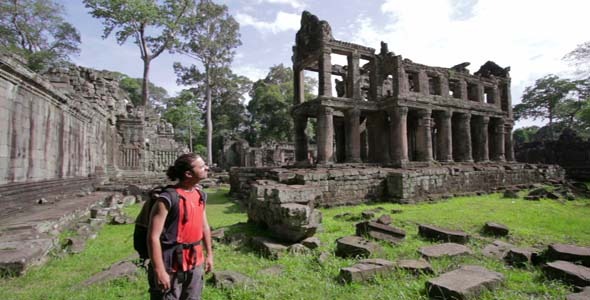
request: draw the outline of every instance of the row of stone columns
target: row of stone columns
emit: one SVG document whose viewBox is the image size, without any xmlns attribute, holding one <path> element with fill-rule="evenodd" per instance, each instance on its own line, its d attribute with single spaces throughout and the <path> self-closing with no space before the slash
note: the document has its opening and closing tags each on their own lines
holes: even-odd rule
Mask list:
<svg viewBox="0 0 590 300">
<path fill-rule="evenodd" d="M 437 124 L 436 147 L 433 147 L 433 112 L 428 109 L 416 110 L 417 121 L 415 130 L 416 138 L 415 160 L 427 162 L 434 160 L 433 148 L 436 149 L 436 157 L 438 161 L 445 162 L 455 161 L 460 162 L 485 161 L 492 160 L 496 161 L 513 160 L 511 126 L 506 126 L 502 118 L 493 118 L 493 123 L 488 116 L 473 116 L 469 113 L 463 113 L 447 111 L 437 111 L 434 115 Z M 408 107 L 393 107 L 386 112 L 389 119 L 389 125 L 383 114 L 376 114 L 370 117 L 367 123 L 369 134 L 369 157 L 374 161 L 402 166 L 409 161 L 408 132 Z M 316 133 L 317 151 L 317 163 L 324 164 L 335 161 L 334 152 L 334 109 L 329 107 L 321 107 L 318 112 Z M 361 162 L 360 109 L 355 108 L 345 111 L 344 138 L 345 161 L 353 163 Z M 306 160 L 308 150 L 305 129 L 307 125 L 307 117 L 295 116 L 295 123 L 296 159 L 300 161 Z"/>
</svg>

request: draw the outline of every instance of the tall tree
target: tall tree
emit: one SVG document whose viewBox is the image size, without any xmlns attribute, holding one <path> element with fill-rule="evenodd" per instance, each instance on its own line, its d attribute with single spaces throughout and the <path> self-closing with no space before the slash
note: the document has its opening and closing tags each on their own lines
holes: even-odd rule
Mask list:
<svg viewBox="0 0 590 300">
<path fill-rule="evenodd" d="M 195 104 L 196 97 L 194 89 L 185 89 L 176 96 L 171 98 L 166 101 L 166 109 L 163 114 L 163 117 L 174 126 L 176 138 L 181 140 L 188 145 L 192 152 L 197 146 L 198 142 L 194 137 L 199 135 L 202 127 L 200 121 L 202 117 L 202 113 Z"/>
<path fill-rule="evenodd" d="M 294 134 L 294 127 L 292 118 L 290 114 L 290 109 L 293 102 L 294 93 L 293 88 L 293 73 L 291 69 L 281 64 L 270 68 L 269 72 L 265 78 L 254 83 L 250 93 L 251 99 L 247 107 L 250 114 L 250 130 L 248 141 L 253 144 L 258 144 L 268 142 L 284 142 L 291 141 Z M 311 89 L 316 84 L 312 78 L 305 78 L 305 98 L 312 98 Z"/>
<path fill-rule="evenodd" d="M 172 49 L 178 41 L 177 34 L 181 26 L 189 20 L 194 12 L 194 0 L 167 0 L 163 1 L 149 0 L 83 0 L 84 4 L 91 10 L 91 15 L 102 20 L 104 26 L 103 38 L 108 38 L 114 31 L 118 44 L 124 44 L 131 36 L 138 47 L 143 64 L 142 98 L 141 105 L 147 105 L 149 98 L 149 86 L 148 88 L 150 66 L 151 62 L 166 50 Z"/>
<path fill-rule="evenodd" d="M 126 75 L 121 74 L 119 81 L 119 86 L 127 92 L 133 105 L 137 106 L 141 105 L 142 97 L 142 86 L 143 78 L 133 78 Z M 150 82 L 149 81 L 148 86 L 150 91 L 149 96 L 148 102 L 156 109 L 160 108 L 164 108 L 167 100 L 169 98 L 168 93 L 165 88 L 157 86 Z"/>
<path fill-rule="evenodd" d="M 551 140 L 555 138 L 553 131 L 553 123 L 556 117 L 558 117 L 557 112 L 558 106 L 563 103 L 570 92 L 575 89 L 575 84 L 571 81 L 567 79 L 561 79 L 555 75 L 548 75 L 537 80 L 534 85 L 526 88 L 522 97 L 522 102 L 514 107 L 515 120 L 526 118 L 539 119 L 547 119 L 550 133 Z"/>
<path fill-rule="evenodd" d="M 9 51 L 18 53 L 28 61 L 28 66 L 33 70 L 38 72 L 43 71 L 50 67 L 62 64 L 69 61 L 69 56 L 80 52 L 79 45 L 81 40 L 79 32 L 69 23 L 64 20 L 64 7 L 51 0 L 1 0 L 0 5 L 0 45 Z"/>
<path fill-rule="evenodd" d="M 196 15 L 182 27 L 182 33 L 185 40 L 177 49 L 202 64 L 202 72 L 197 66 L 193 65 L 186 67 L 176 62 L 175 69 L 181 82 L 185 84 L 195 84 L 202 81 L 206 90 L 207 156 L 207 164 L 213 164 L 213 145 L 212 140 L 213 132 L 212 109 L 212 88 L 220 82 L 226 69 L 231 63 L 235 54 L 234 49 L 241 45 L 239 30 L 239 25 L 229 13 L 227 6 L 215 4 L 211 1 L 201 0 L 198 5 Z"/>
</svg>

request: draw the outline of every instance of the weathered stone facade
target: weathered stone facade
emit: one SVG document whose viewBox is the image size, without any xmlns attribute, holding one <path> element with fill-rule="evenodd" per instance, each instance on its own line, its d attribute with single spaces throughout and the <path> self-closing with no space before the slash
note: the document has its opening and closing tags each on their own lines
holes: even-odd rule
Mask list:
<svg viewBox="0 0 590 300">
<path fill-rule="evenodd" d="M 333 39 L 329 24 L 304 11 L 294 47 L 293 62 L 295 95 L 293 110 L 296 132 L 296 161 L 307 161 L 307 137 L 303 129 L 310 118 L 316 118 L 317 164 L 368 162 L 400 167 L 410 166 L 414 163 L 430 165 L 434 162 L 464 162 L 513 161 L 512 131 L 513 123 L 509 68 L 502 68 L 489 60 L 473 76 L 465 67 L 470 63 L 465 63 L 449 68 L 433 67 L 419 64 L 387 50 L 387 44 L 382 43 L 380 53 L 376 54 L 374 49 Z M 318 98 L 304 103 L 303 90 L 303 71 L 318 71 L 319 81 Z M 348 66 L 331 65 L 332 54 L 346 56 Z M 336 83 L 337 96 L 332 94 L 333 77 L 342 77 Z"/>
<path fill-rule="evenodd" d="M 229 169 L 232 167 L 277 167 L 289 165 L 295 163 L 295 148 L 293 143 L 279 143 L 265 144 L 258 147 L 252 147 L 246 140 L 240 139 L 233 139 L 225 142 L 218 156 L 218 166 L 224 169 Z M 308 154 L 312 157 L 315 155 L 313 151 Z"/>
<path fill-rule="evenodd" d="M 27 69 L 15 58 L 6 54 L 0 54 L 0 184 L 95 176 L 112 177 L 134 172 L 161 171 L 173 161 L 181 148 L 174 142 L 171 128 L 160 122 L 153 112 L 133 108 L 111 73 L 80 67 L 51 71 L 43 77 Z"/>
</svg>

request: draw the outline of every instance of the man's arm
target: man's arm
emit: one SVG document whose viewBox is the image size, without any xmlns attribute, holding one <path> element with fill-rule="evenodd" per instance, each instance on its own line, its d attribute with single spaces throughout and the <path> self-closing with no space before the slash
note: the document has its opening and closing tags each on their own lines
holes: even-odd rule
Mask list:
<svg viewBox="0 0 590 300">
<path fill-rule="evenodd" d="M 170 279 L 165 267 L 162 254 L 162 248 L 160 243 L 160 239 L 168 212 L 168 209 L 163 201 L 157 201 L 152 208 L 149 226 L 148 229 L 148 251 L 154 270 L 159 287 L 164 291 L 165 291 L 171 288 Z"/>
<path fill-rule="evenodd" d="M 214 262 L 213 257 L 212 244 L 211 233 L 207 218 L 206 211 L 205 209 L 203 212 L 203 238 L 204 244 L 207 254 L 206 253 L 205 264 L 205 270 L 207 273 L 211 271 L 213 271 Z"/>
</svg>

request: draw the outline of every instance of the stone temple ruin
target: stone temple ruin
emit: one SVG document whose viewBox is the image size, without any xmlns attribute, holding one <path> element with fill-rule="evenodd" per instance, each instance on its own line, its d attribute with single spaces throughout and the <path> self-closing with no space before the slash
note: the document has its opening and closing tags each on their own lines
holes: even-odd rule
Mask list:
<svg viewBox="0 0 590 300">
<path fill-rule="evenodd" d="M 389 51 L 387 44 L 382 43 L 380 53 L 368 47 L 334 39 L 329 24 L 304 11 L 293 49 L 294 99 L 292 110 L 295 126 L 295 166 L 279 168 L 234 168 L 230 171 L 231 193 L 246 201 L 250 220 L 268 227 L 279 239 L 297 241 L 314 234 L 321 219 L 314 207 L 361 203 L 373 199 L 407 203 L 457 195 L 491 192 L 504 187 L 529 184 L 563 177 L 563 170 L 556 166 L 521 164 L 514 162 L 512 131 L 513 125 L 509 70 L 489 61 L 472 75 L 466 68 L 469 62 L 446 68 L 422 65 Z M 304 72 L 318 72 L 318 98 L 305 102 L 303 94 Z M 309 119 L 317 119 L 316 136 L 317 157 L 313 160 L 305 131 Z M 346 56 L 347 66 L 332 65 L 334 55 Z"/>
</svg>

